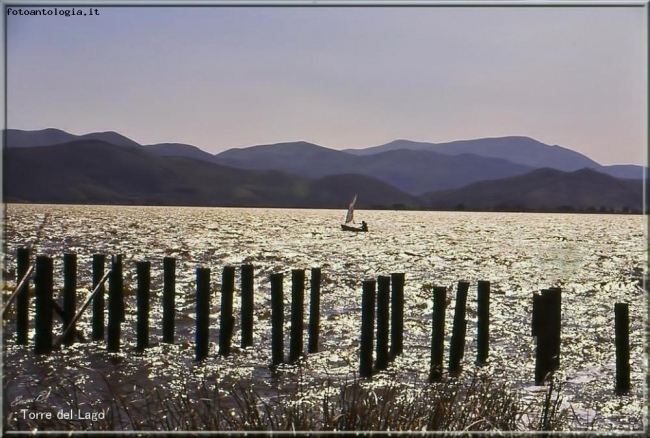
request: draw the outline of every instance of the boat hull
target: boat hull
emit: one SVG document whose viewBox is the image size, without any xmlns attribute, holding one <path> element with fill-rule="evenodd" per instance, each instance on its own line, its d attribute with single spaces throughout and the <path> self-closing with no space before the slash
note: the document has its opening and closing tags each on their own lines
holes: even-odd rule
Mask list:
<svg viewBox="0 0 650 438">
<path fill-rule="evenodd" d="M 369 230 L 365 229 L 356 227 L 349 226 L 342 224 L 341 227 L 343 231 L 362 232 L 366 232 Z"/>
</svg>

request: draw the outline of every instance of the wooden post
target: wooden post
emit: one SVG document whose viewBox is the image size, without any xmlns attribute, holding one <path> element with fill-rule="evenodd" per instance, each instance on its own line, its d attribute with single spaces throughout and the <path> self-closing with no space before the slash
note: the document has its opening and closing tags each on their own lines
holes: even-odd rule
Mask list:
<svg viewBox="0 0 650 438">
<path fill-rule="evenodd" d="M 136 263 L 137 281 L 137 342 L 136 351 L 143 352 L 149 345 L 149 311 L 150 305 L 149 301 L 150 297 L 150 269 L 151 263 L 146 261 Z"/>
<path fill-rule="evenodd" d="M 431 363 L 429 377 L 430 382 L 438 381 L 442 376 L 442 370 L 444 351 L 444 332 L 445 320 L 446 298 L 446 288 L 435 286 L 433 289 L 433 302 L 432 334 L 431 349 Z"/>
<path fill-rule="evenodd" d="M 404 301 L 404 291 L 405 273 L 391 273 L 391 345 L 390 356 L 393 358 L 403 353 L 403 323 Z"/>
<path fill-rule="evenodd" d="M 629 308 L 628 303 L 615 303 L 615 334 L 616 356 L 616 391 L 619 395 L 627 392 L 631 389 L 630 376 L 630 368 L 629 359 L 630 355 L 629 342 Z"/>
<path fill-rule="evenodd" d="M 457 374 L 461 371 L 461 364 L 464 354 L 466 327 L 466 305 L 467 295 L 469 287 L 469 283 L 465 281 L 459 281 L 457 291 L 454 315 L 452 334 L 450 345 L 449 370 L 450 375 Z"/>
<path fill-rule="evenodd" d="M 476 363 L 479 365 L 484 365 L 487 361 L 489 349 L 489 311 L 490 289 L 490 282 L 479 280 L 478 282 L 477 295 L 477 359 Z"/>
<path fill-rule="evenodd" d="M 271 315 L 272 325 L 271 339 L 272 359 L 272 368 L 284 362 L 284 335 L 283 331 L 284 317 L 283 290 L 283 273 L 270 274 L 271 288 L 271 305 L 272 311 Z"/>
<path fill-rule="evenodd" d="M 364 378 L 368 378 L 372 376 L 373 347 L 374 317 L 375 307 L 375 296 L 376 284 L 375 280 L 365 280 L 362 284 L 362 315 L 361 328 L 360 351 L 360 377 Z"/>
<path fill-rule="evenodd" d="M 541 294 L 533 294 L 533 325 L 532 330 L 537 338 L 535 370 L 535 379 L 536 385 L 542 385 L 548 376 L 559 368 L 560 362 L 561 326 L 561 288 L 551 288 L 543 290 Z"/>
<path fill-rule="evenodd" d="M 111 271 L 108 292 L 108 297 L 107 352 L 119 352 L 120 343 L 123 299 L 123 290 L 121 255 L 112 256 Z"/>
<path fill-rule="evenodd" d="M 163 276 L 164 280 L 163 293 L 163 342 L 173 344 L 174 342 L 175 320 L 175 294 L 176 290 L 175 283 L 176 277 L 175 273 L 176 265 L 176 259 L 171 257 L 164 257 L 163 262 Z"/>
<path fill-rule="evenodd" d="M 310 289 L 311 293 L 310 298 L 310 311 L 309 330 L 308 353 L 314 353 L 318 352 L 319 336 L 320 306 L 320 295 L 321 273 L 321 268 L 311 268 Z"/>
<path fill-rule="evenodd" d="M 302 269 L 292 269 L 292 292 L 291 315 L 290 344 L 289 361 L 292 363 L 298 360 L 303 353 L 304 308 L 305 271 Z"/>
<path fill-rule="evenodd" d="M 554 371 L 558 370 L 560 365 L 561 343 L 561 288 L 557 287 L 551 287 L 547 293 L 551 296 L 552 310 L 551 314 L 552 318 L 552 352 L 551 350 L 553 370 Z"/>
<path fill-rule="evenodd" d="M 64 254 L 63 261 L 63 309 L 64 311 L 63 326 L 66 327 L 71 323 L 76 313 L 76 300 L 77 278 L 77 254 Z M 63 340 L 63 344 L 68 346 L 74 344 L 74 334 L 75 328 L 73 328 Z"/>
<path fill-rule="evenodd" d="M 29 282 L 25 282 L 21 290 L 16 297 L 16 343 L 19 345 L 28 345 L 29 315 Z M 17 253 L 16 279 L 17 285 L 28 272 L 30 263 L 30 249 L 24 248 L 18 248 Z"/>
<path fill-rule="evenodd" d="M 241 268 L 241 334 L 241 344 L 242 348 L 248 347 L 253 345 L 253 327 L 254 305 L 254 269 L 253 265 L 242 265 Z"/>
<path fill-rule="evenodd" d="M 93 341 L 104 341 L 104 328 L 105 286 L 102 284 L 97 294 L 93 300 L 93 312 L 92 335 Z M 105 264 L 105 254 L 94 254 L 92 261 L 92 286 L 94 290 L 104 276 Z"/>
<path fill-rule="evenodd" d="M 231 340 L 234 327 L 233 304 L 233 299 L 235 279 L 235 266 L 225 266 L 222 271 L 221 307 L 220 316 L 219 349 L 219 355 L 224 356 L 229 356 L 231 349 Z"/>
<path fill-rule="evenodd" d="M 195 359 L 198 361 L 205 359 L 208 355 L 209 343 L 209 327 L 210 305 L 210 268 L 197 268 L 196 273 L 196 332 Z"/>
<path fill-rule="evenodd" d="M 387 276 L 379 276 L 377 282 L 377 335 L 376 358 L 375 369 L 382 370 L 388 366 L 389 356 L 388 344 L 389 338 L 389 322 L 390 314 L 389 310 L 390 290 L 391 277 Z"/>
<path fill-rule="evenodd" d="M 51 258 L 46 256 L 36 256 L 35 277 L 35 343 L 34 354 L 49 354 L 52 349 L 52 345 L 53 301 L 53 263 Z"/>
<path fill-rule="evenodd" d="M 541 295 L 534 291 L 533 296 L 533 308 L 532 312 L 531 333 L 532 336 L 537 336 L 538 329 L 537 326 L 539 325 L 540 313 L 539 315 Z"/>
<path fill-rule="evenodd" d="M 554 327 L 553 325 L 554 319 L 552 315 L 553 310 L 553 298 L 548 292 L 548 290 L 543 290 L 536 304 L 536 323 L 535 327 L 536 333 L 536 342 L 535 379 L 535 385 L 539 386 L 543 385 L 549 374 L 553 372 L 553 351 Z"/>
<path fill-rule="evenodd" d="M 118 272 L 118 275 L 116 275 L 116 282 L 118 282 L 118 288 L 119 294 L 117 298 L 118 307 L 117 308 L 119 312 L 119 322 L 125 322 L 126 318 L 126 310 L 124 292 L 123 265 L 122 254 L 114 255 L 114 264 L 112 268 Z"/>
</svg>

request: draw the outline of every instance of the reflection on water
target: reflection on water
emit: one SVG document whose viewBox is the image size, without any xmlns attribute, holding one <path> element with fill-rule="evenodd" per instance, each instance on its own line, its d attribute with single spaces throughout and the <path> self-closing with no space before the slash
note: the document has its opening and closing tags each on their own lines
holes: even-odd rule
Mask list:
<svg viewBox="0 0 650 438">
<path fill-rule="evenodd" d="M 587 420 L 596 416 L 596 428 L 635 428 L 643 405 L 644 366 L 644 296 L 641 280 L 646 256 L 643 216 L 443 212 L 359 211 L 357 217 L 369 223 L 369 233 L 346 233 L 339 230 L 345 211 L 325 210 L 11 205 L 7 206 L 5 247 L 7 288 L 14 284 L 16 248 L 33 244 L 33 252 L 55 257 L 56 288 L 60 288 L 63 252 L 78 253 L 80 302 L 90 287 L 92 253 L 123 254 L 129 312 L 123 327 L 123 347 L 131 353 L 135 345 L 135 261 L 152 261 L 151 347 L 143 356 L 106 354 L 103 345 L 85 344 L 66 348 L 58 358 L 34 358 L 29 349 L 12 345 L 13 320 L 3 327 L 7 341 L 4 373 L 8 400 L 27 390 L 38 393 L 40 380 L 64 375 L 101 397 L 103 381 L 120 382 L 119 390 L 130 391 L 137 385 L 178 390 L 188 381 L 201 379 L 270 381 L 270 273 L 285 272 L 285 322 L 287 350 L 290 321 L 290 269 L 322 267 L 320 352 L 306 359 L 311 375 L 347 376 L 356 371 L 360 327 L 361 281 L 394 272 L 405 272 L 405 352 L 388 369 L 409 378 L 427 378 L 431 323 L 431 284 L 453 287 L 460 280 L 470 281 L 467 342 L 463 366 L 470 375 L 476 355 L 476 280 L 488 280 L 492 282 L 489 372 L 512 383 L 525 398 L 538 399 L 541 395 L 534 387 L 534 339 L 530 335 L 532 292 L 555 285 L 563 288 L 561 380 L 565 380 L 564 401 Z M 227 359 L 215 357 L 218 332 L 221 267 L 247 263 L 255 265 L 255 347 L 235 350 Z M 195 275 L 196 267 L 212 268 L 211 358 L 203 364 L 193 362 Z M 615 397 L 614 303 L 629 302 L 632 393 L 622 397 Z M 176 345 L 161 344 L 162 259 L 167 255 L 177 258 L 177 296 Z M 453 300 L 446 314 L 447 352 L 454 306 Z M 81 330 L 90 335 L 89 315 L 79 322 Z M 239 321 L 237 317 L 233 345 L 239 344 Z M 237 286 L 233 314 L 240 311 Z M 310 315 L 306 302 L 305 319 Z"/>
</svg>

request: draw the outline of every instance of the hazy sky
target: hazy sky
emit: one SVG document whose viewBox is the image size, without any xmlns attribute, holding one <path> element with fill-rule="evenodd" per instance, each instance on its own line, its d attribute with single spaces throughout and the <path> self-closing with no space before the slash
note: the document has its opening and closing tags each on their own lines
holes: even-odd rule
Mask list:
<svg viewBox="0 0 650 438">
<path fill-rule="evenodd" d="M 342 7 L 97 7 L 99 16 L 7 16 L 7 127 L 25 129 L 59 128 L 75 134 L 114 130 L 142 144 L 165 142 L 189 143 L 213 153 L 233 147 L 302 140 L 337 149 L 376 146 L 398 138 L 434 142 L 486 137 L 522 135 L 577 150 L 603 164 L 628 163 L 645 164 L 647 151 L 647 8 L 462 7 Z"/>
</svg>

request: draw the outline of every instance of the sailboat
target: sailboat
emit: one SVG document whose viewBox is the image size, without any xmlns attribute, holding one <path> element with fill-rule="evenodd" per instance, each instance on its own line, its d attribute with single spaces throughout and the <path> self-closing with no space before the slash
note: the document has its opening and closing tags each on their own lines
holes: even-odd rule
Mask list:
<svg viewBox="0 0 650 438">
<path fill-rule="evenodd" d="M 364 221 L 361 222 L 361 227 L 351 226 L 354 222 L 354 208 L 357 198 L 356 193 L 349 205 L 345 220 L 345 224 L 341 225 L 343 231 L 363 232 L 367 232 L 368 228 L 366 222 Z"/>
</svg>

